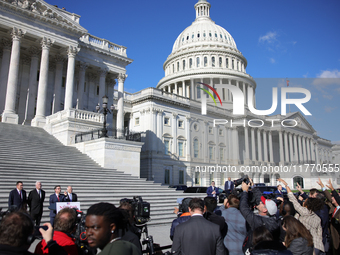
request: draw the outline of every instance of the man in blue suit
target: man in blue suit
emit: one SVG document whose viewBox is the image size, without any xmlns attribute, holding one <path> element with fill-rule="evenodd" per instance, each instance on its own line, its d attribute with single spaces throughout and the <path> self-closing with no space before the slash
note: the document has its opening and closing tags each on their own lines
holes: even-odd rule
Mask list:
<svg viewBox="0 0 340 255">
<path fill-rule="evenodd" d="M 232 179 L 230 178 L 229 176 L 228 181 L 225 182 L 225 186 L 224 189 L 226 193 L 227 198 L 233 190 L 234 188 L 234 182 L 230 180 Z"/>
<path fill-rule="evenodd" d="M 207 192 L 208 197 L 213 197 L 217 199 L 217 197 L 219 194 L 219 190 L 216 186 L 215 188 L 215 183 L 213 180 L 211 183 L 211 186 L 208 188 L 206 194 Z"/>
<path fill-rule="evenodd" d="M 16 184 L 16 188 L 11 191 L 9 195 L 8 204 L 8 208 L 11 209 L 25 209 L 26 211 L 27 203 L 27 199 L 26 192 L 27 191 L 23 190 L 23 182 L 19 181 Z"/>
<path fill-rule="evenodd" d="M 53 227 L 55 217 L 56 215 L 56 203 L 59 202 L 66 202 L 66 198 L 63 194 L 59 194 L 61 193 L 61 187 L 62 186 L 58 185 L 54 187 L 55 193 L 51 195 L 50 196 L 49 202 L 50 204 L 49 208 L 50 210 L 50 222 Z"/>
</svg>

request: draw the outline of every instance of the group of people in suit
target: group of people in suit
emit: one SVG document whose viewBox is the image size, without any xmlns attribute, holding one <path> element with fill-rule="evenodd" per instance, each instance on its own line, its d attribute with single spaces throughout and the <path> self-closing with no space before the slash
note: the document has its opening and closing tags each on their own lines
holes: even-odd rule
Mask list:
<svg viewBox="0 0 340 255">
<path fill-rule="evenodd" d="M 36 181 L 35 185 L 35 189 L 30 191 L 28 197 L 26 192 L 23 188 L 23 182 L 19 180 L 16 184 L 16 188 L 11 191 L 9 195 L 8 203 L 8 207 L 9 211 L 22 210 L 26 211 L 29 206 L 29 212 L 36 226 L 40 226 L 40 224 L 43 212 L 43 204 L 45 200 L 45 192 L 42 188 L 42 184 L 40 181 Z M 50 217 L 50 222 L 53 226 L 55 215 L 56 217 L 56 202 L 78 202 L 77 194 L 73 193 L 72 186 L 68 186 L 66 191 L 62 195 L 61 190 L 61 185 L 54 186 L 54 193 L 50 195 L 49 201 Z"/>
<path fill-rule="evenodd" d="M 208 197 L 215 197 L 217 199 L 218 196 L 220 192 L 219 193 L 219 188 L 215 186 L 215 182 L 213 180 L 211 183 L 211 186 L 208 187 L 207 192 L 206 192 Z M 224 186 L 224 190 L 226 194 L 226 197 L 228 197 L 231 193 L 233 190 L 235 186 L 233 180 L 232 182 L 230 176 L 227 181 L 226 181 Z"/>
</svg>

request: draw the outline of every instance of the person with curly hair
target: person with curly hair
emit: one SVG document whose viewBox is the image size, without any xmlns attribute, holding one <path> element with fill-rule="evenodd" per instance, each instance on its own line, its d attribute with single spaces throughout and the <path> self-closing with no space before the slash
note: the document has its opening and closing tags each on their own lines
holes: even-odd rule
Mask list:
<svg viewBox="0 0 340 255">
<path fill-rule="evenodd" d="M 295 216 L 310 232 L 313 238 L 314 247 L 315 255 L 319 255 L 321 252 L 325 252 L 324 246 L 322 240 L 322 231 L 321 220 L 319 216 L 314 212 L 321 209 L 323 205 L 320 199 L 314 198 L 309 198 L 304 202 L 302 206 L 299 203 L 292 192 L 286 181 L 279 177 L 278 181 L 282 182 L 286 187 L 288 194 L 289 201 L 292 202 L 297 213 Z"/>
<path fill-rule="evenodd" d="M 292 216 L 286 216 L 283 220 L 283 224 L 282 226 L 286 233 L 285 240 L 285 245 L 289 251 L 290 250 L 293 254 L 294 255 L 312 255 L 313 253 L 313 238 L 312 236 L 305 226 L 299 221 Z"/>
</svg>

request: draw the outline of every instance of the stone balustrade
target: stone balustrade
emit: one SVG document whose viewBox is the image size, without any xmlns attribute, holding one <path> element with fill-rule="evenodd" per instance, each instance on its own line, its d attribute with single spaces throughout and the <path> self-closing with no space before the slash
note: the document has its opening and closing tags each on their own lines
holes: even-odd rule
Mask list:
<svg viewBox="0 0 340 255">
<path fill-rule="evenodd" d="M 115 44 L 105 39 L 100 38 L 92 35 L 91 34 L 87 34 L 83 36 L 79 39 L 79 40 L 84 43 L 92 46 L 98 48 L 105 50 L 109 52 L 118 54 L 126 57 L 127 56 L 126 51 L 127 48 L 126 47 Z"/>
<path fill-rule="evenodd" d="M 46 124 L 53 123 L 61 120 L 67 118 L 71 118 L 80 120 L 84 120 L 96 123 L 103 123 L 103 114 L 99 113 L 91 112 L 83 110 L 75 109 L 68 109 L 70 110 L 66 110 L 58 112 L 52 115 L 46 117 Z"/>
</svg>

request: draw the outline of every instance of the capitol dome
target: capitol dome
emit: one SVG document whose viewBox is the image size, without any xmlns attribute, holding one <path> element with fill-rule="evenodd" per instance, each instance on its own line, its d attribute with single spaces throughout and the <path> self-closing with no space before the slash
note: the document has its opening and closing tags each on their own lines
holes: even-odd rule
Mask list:
<svg viewBox="0 0 340 255">
<path fill-rule="evenodd" d="M 201 87 L 203 83 L 208 84 L 221 94 L 224 101 L 223 107 L 231 110 L 231 105 L 233 101 L 230 91 L 225 87 L 229 85 L 237 86 L 246 95 L 250 88 L 255 95 L 256 84 L 252 77 L 246 73 L 247 60 L 237 48 L 235 41 L 228 31 L 215 23 L 210 17 L 210 10 L 211 4 L 205 0 L 199 0 L 195 5 L 196 18 L 177 38 L 173 46 L 171 53 L 163 64 L 165 75 L 158 83 L 157 88 L 169 93 L 195 100 L 201 100 Z"/>
<path fill-rule="evenodd" d="M 232 48 L 237 49 L 236 44 L 233 38 L 230 33 L 220 26 L 215 24 L 215 22 L 211 20 L 209 13 L 210 5 L 207 1 L 200 1 L 195 5 L 196 13 L 196 17 L 195 21 L 180 34 L 176 40 L 173 46 L 172 53 L 184 48 L 195 46 L 207 42 L 211 44 L 228 46 Z"/>
</svg>

